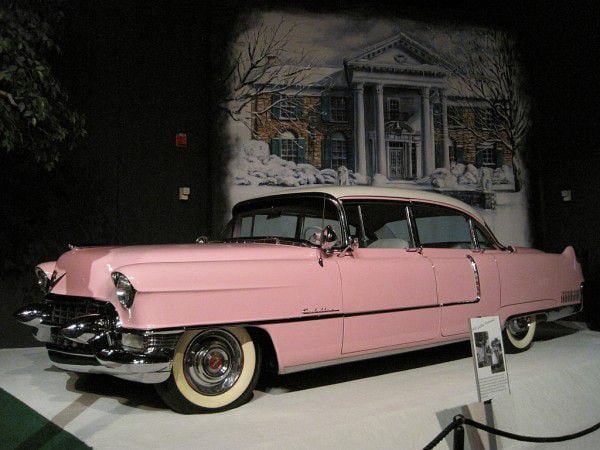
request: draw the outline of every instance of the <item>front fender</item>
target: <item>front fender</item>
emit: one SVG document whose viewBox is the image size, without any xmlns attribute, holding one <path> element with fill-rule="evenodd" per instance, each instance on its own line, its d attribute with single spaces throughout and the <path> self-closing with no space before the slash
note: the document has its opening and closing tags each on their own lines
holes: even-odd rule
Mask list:
<svg viewBox="0 0 600 450">
<path fill-rule="evenodd" d="M 142 263 L 119 267 L 116 271 L 123 273 L 131 282 L 137 292 L 133 305 L 129 311 L 121 307 L 117 308 L 123 326 L 128 328 L 155 329 L 188 326 L 220 325 L 240 323 L 259 323 L 305 317 L 307 312 L 322 311 L 341 311 L 342 305 L 340 276 L 336 261 L 332 258 L 325 259 L 323 266 L 319 265 L 315 249 L 307 249 L 304 258 L 277 260 L 268 260 Z"/>
</svg>

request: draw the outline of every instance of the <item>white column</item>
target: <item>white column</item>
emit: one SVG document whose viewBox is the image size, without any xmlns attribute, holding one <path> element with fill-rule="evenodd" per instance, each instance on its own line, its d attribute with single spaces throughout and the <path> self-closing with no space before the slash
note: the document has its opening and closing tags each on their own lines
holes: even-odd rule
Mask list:
<svg viewBox="0 0 600 450">
<path fill-rule="evenodd" d="M 433 148 L 433 142 L 431 130 L 431 116 L 429 96 L 430 96 L 430 87 L 421 88 L 421 132 L 423 161 L 423 175 L 429 175 L 435 170 L 435 152 Z"/>
<path fill-rule="evenodd" d="M 376 119 L 377 141 L 377 173 L 387 176 L 387 158 L 385 144 L 385 121 L 384 112 L 383 89 L 383 84 L 376 84 Z"/>
<path fill-rule="evenodd" d="M 357 164 L 357 172 L 367 177 L 366 155 L 365 138 L 365 126 L 364 103 L 364 88 L 362 83 L 358 83 L 354 85 L 354 115 L 355 119 L 354 123 L 355 135 L 355 152 Z"/>
<path fill-rule="evenodd" d="M 450 168 L 450 156 L 449 151 L 450 143 L 448 129 L 447 103 L 447 96 L 444 90 L 441 93 L 442 120 L 443 140 L 443 167 Z"/>
<path fill-rule="evenodd" d="M 416 174 L 414 174 L 417 178 L 421 178 L 423 175 L 423 144 L 422 140 L 419 142 L 417 142 L 416 149 Z"/>
</svg>

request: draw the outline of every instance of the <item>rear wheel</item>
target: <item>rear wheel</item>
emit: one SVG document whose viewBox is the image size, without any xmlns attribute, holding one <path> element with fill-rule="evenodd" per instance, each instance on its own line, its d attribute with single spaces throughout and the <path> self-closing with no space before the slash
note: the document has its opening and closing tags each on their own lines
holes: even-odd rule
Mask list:
<svg viewBox="0 0 600 450">
<path fill-rule="evenodd" d="M 524 351 L 530 348 L 534 337 L 537 323 L 535 317 L 530 316 L 528 317 L 521 317 L 508 320 L 504 331 L 505 339 L 504 338 L 506 350 L 515 353 Z"/>
<path fill-rule="evenodd" d="M 242 328 L 224 328 L 185 332 L 175 350 L 172 373 L 167 381 L 156 386 L 157 391 L 168 406 L 180 413 L 218 412 L 237 407 L 251 399 L 260 372 L 260 350 L 246 330 Z"/>
</svg>

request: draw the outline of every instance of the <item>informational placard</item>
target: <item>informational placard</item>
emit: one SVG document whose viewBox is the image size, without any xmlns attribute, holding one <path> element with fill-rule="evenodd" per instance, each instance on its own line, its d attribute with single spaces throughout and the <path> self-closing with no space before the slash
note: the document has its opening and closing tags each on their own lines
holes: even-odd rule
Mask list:
<svg viewBox="0 0 600 450">
<path fill-rule="evenodd" d="M 489 316 L 487 317 L 470 318 L 471 340 L 471 344 L 479 401 L 484 402 L 504 393 L 510 393 L 508 374 L 505 358 L 500 324 L 498 316 Z"/>
</svg>

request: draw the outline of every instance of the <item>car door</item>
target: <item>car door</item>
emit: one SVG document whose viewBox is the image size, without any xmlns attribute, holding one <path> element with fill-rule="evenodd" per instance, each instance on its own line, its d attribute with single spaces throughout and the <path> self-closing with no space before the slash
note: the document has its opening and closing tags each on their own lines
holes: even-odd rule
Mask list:
<svg viewBox="0 0 600 450">
<path fill-rule="evenodd" d="M 442 336 L 450 336 L 469 333 L 469 318 L 497 313 L 500 305 L 500 287 L 497 267 L 494 255 L 496 252 L 491 244 L 486 240 L 475 220 L 465 213 L 456 209 L 436 204 L 413 202 L 412 206 L 413 218 L 416 230 L 416 238 L 422 249 L 422 254 L 432 264 L 435 275 L 437 290 L 437 301 L 440 307 L 440 323 Z M 477 235 L 482 242 L 482 246 L 478 244 Z"/>
<path fill-rule="evenodd" d="M 408 219 L 409 203 L 395 200 L 347 200 L 343 202 L 351 235 L 359 239 L 359 247 L 352 252 L 338 258 L 342 283 L 344 318 L 343 354 L 387 348 L 393 346 L 430 340 L 439 336 L 439 316 L 434 273 L 430 262 L 416 250 Z"/>
</svg>

